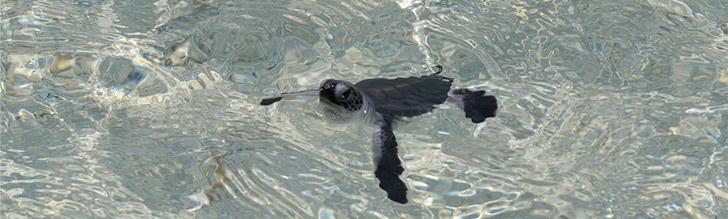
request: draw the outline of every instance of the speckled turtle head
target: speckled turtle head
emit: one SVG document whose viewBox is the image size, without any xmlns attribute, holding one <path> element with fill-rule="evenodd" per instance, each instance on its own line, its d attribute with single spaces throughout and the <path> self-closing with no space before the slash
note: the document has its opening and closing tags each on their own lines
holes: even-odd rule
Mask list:
<svg viewBox="0 0 728 219">
<path fill-rule="evenodd" d="M 319 98 L 321 102 L 339 110 L 347 111 L 352 112 L 357 111 L 362 108 L 364 103 L 360 92 L 356 90 L 352 84 L 348 82 L 340 80 L 328 79 L 321 82 L 319 86 Z"/>
</svg>

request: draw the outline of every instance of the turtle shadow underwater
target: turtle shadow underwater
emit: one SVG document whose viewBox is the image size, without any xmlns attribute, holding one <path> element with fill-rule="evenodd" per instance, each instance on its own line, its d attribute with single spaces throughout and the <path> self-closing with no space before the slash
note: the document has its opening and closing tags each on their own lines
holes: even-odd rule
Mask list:
<svg viewBox="0 0 728 219">
<path fill-rule="evenodd" d="M 495 117 L 498 108 L 497 99 L 482 90 L 472 91 L 468 89 L 452 89 L 454 79 L 440 75 L 444 69 L 438 65 L 435 72 L 426 76 L 388 79 L 384 78 L 378 78 L 366 79 L 353 84 L 343 80 L 327 79 L 322 81 L 317 88 L 293 92 L 283 93 L 277 97 L 263 99 L 260 104 L 264 106 L 273 104 L 286 98 L 301 96 L 317 96 L 323 110 L 328 118 L 342 120 L 359 117 L 375 126 L 372 142 L 372 157 L 375 167 L 375 175 L 379 182 L 379 187 L 385 191 L 390 200 L 404 204 L 408 202 L 407 195 L 407 186 L 400 176 L 404 171 L 402 162 L 398 155 L 397 143 L 394 131 L 395 125 L 400 119 L 414 117 L 430 112 L 438 105 L 447 101 L 455 104 L 465 112 L 465 117 L 474 123 L 482 123 L 488 118 Z"/>
</svg>

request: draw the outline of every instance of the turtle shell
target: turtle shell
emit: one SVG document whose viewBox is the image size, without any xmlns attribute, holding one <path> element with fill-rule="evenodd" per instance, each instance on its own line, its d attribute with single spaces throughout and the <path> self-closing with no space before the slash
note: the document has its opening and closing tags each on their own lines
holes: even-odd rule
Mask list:
<svg viewBox="0 0 728 219">
<path fill-rule="evenodd" d="M 354 85 L 356 89 L 369 97 L 377 112 L 381 114 L 402 117 L 414 117 L 432 111 L 436 105 L 440 104 L 447 100 L 449 91 L 452 83 L 452 79 L 438 75 L 430 75 L 426 76 L 389 79 L 381 78 L 366 79 L 359 82 Z"/>
</svg>

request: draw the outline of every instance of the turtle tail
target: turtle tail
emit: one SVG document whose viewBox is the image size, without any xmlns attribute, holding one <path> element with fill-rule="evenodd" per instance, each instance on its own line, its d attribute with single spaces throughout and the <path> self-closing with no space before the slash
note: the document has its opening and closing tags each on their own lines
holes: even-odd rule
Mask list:
<svg viewBox="0 0 728 219">
<path fill-rule="evenodd" d="M 467 89 L 458 89 L 454 90 L 451 90 L 448 94 L 450 102 L 455 102 L 465 113 L 466 118 L 470 118 L 472 122 L 477 123 L 483 122 L 487 118 L 495 116 L 497 108 L 497 99 L 493 96 L 485 96 L 486 92 L 482 90 L 475 91 L 471 91 Z"/>
<path fill-rule="evenodd" d="M 434 71 L 434 72 L 428 76 L 436 76 L 447 82 L 452 83 L 454 79 L 449 77 L 442 76 L 440 75 L 443 71 L 443 67 L 441 65 L 437 65 L 433 67 Z"/>
<path fill-rule="evenodd" d="M 434 71 L 431 75 L 431 76 L 434 75 L 438 75 L 443 72 L 443 67 L 441 65 L 438 65 L 434 66 Z"/>
</svg>

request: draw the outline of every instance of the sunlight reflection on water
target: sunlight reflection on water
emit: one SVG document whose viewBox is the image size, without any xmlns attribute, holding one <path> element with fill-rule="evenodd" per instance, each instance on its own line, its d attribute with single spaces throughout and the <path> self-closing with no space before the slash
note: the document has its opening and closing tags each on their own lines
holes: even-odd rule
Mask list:
<svg viewBox="0 0 728 219">
<path fill-rule="evenodd" d="M 726 186 L 728 114 L 728 20 L 726 3 L 719 1 L 488 1 L 310 2 L 288 1 L 263 2 L 207 1 L 4 1 L 0 6 L 0 87 L 2 94 L 0 119 L 1 211 L 4 218 L 69 216 L 74 217 L 402 217 L 569 217 L 675 217 L 728 218 L 728 190 Z M 459 87 L 484 89 L 498 97 L 500 107 L 498 117 L 473 126 L 454 105 L 443 105 L 432 113 L 409 120 L 395 129 L 406 168 L 410 205 L 392 203 L 377 186 L 371 161 L 371 127 L 360 123 L 331 123 L 316 113 L 314 100 L 301 98 L 266 107 L 257 106 L 259 100 L 281 92 L 311 88 L 327 77 L 355 81 L 375 77 L 402 77 L 425 74 L 424 68 L 440 64 Z"/>
</svg>

